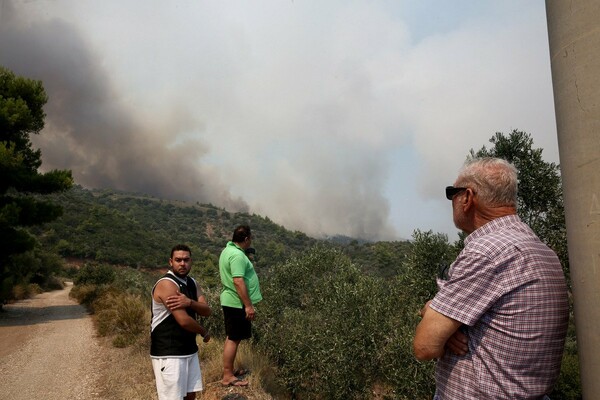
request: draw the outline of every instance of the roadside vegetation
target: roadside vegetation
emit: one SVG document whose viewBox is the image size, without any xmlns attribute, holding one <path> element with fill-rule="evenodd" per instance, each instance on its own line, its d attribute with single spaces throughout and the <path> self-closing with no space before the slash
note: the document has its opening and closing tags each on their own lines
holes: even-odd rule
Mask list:
<svg viewBox="0 0 600 400">
<path fill-rule="evenodd" d="M 264 281 L 265 302 L 258 307 L 259 318 L 254 325 L 254 337 L 251 342 L 242 344 L 237 366 L 249 370 L 250 388 L 234 390 L 253 399 L 374 399 L 430 399 L 434 389 L 433 362 L 417 362 L 412 355 L 412 339 L 418 319 L 418 308 L 435 293 L 435 281 L 431 277 L 437 275 L 458 249 L 449 243 L 444 235 L 416 231 L 402 272 L 393 279 L 376 278 L 365 274 L 340 250 L 318 245 L 275 267 Z M 83 267 L 76 276 L 72 296 L 93 308 L 99 333 L 113 346 L 118 348 L 122 355 L 114 361 L 118 372 L 128 371 L 110 384 L 110 398 L 153 398 L 154 383 L 148 354 L 149 296 L 151 286 L 157 276 L 127 268 L 103 265 L 94 270 L 103 272 L 90 278 L 90 266 Z M 224 338 L 217 290 L 207 290 L 208 299 L 215 313 L 201 322 L 211 331 L 213 338 L 208 344 L 200 343 L 200 356 L 206 388 L 200 399 L 220 399 L 226 392 L 220 385 L 222 343 Z M 580 391 L 573 327 L 568 340 L 562 374 L 552 399 L 580 399 Z M 193 269 L 192 275 L 201 280 L 203 270 Z"/>
</svg>

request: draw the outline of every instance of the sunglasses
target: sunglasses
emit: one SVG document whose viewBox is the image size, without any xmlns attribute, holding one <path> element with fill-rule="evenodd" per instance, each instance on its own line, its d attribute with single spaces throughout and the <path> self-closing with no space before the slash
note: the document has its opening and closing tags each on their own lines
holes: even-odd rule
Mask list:
<svg viewBox="0 0 600 400">
<path fill-rule="evenodd" d="M 464 191 L 468 189 L 465 187 L 461 187 L 447 186 L 445 189 L 446 197 L 448 200 L 452 200 L 455 195 L 463 191 Z"/>
</svg>

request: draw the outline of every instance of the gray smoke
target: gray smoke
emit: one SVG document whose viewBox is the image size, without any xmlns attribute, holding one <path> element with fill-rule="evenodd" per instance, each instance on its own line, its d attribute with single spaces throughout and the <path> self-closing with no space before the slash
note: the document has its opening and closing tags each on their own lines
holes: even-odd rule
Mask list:
<svg viewBox="0 0 600 400">
<path fill-rule="evenodd" d="M 42 150 L 44 169 L 71 169 L 77 183 L 90 188 L 109 188 L 145 193 L 163 198 L 214 204 L 232 211 L 252 211 L 270 218 L 277 223 L 315 236 L 340 234 L 368 239 L 389 239 L 396 236 L 389 223 L 389 204 L 382 194 L 388 167 L 381 151 L 365 148 L 360 140 L 354 140 L 358 133 L 377 131 L 363 111 L 363 105 L 351 97 L 370 99 L 373 90 L 371 77 L 354 76 L 351 70 L 327 71 L 341 87 L 342 101 L 334 94 L 320 104 L 305 83 L 297 79 L 303 67 L 290 60 L 290 68 L 282 67 L 289 76 L 274 74 L 259 63 L 247 66 L 255 72 L 235 75 L 245 64 L 211 41 L 209 35 L 196 35 L 216 48 L 212 59 L 202 63 L 203 70 L 196 73 L 195 79 L 208 75 L 207 84 L 190 81 L 190 91 L 204 97 L 193 99 L 202 111 L 192 115 L 191 109 L 167 98 L 161 115 L 152 115 L 116 84 L 111 71 L 105 67 L 103 55 L 95 52 L 89 38 L 73 24 L 63 19 L 51 19 L 36 15 L 20 15 L 23 4 L 0 0 L 0 64 L 23 76 L 43 81 L 48 97 L 46 126 L 40 135 L 33 138 L 34 144 Z M 233 152 L 224 152 L 225 142 L 237 145 Z M 223 46 L 236 56 L 245 53 Z M 216 118 L 216 122 L 202 120 L 207 116 Z M 318 65 L 311 73 L 322 74 Z M 190 102 L 190 94 L 179 102 Z M 210 133 L 205 129 L 210 122 L 213 128 Z M 223 128 L 217 134 L 214 125 Z"/>
<path fill-rule="evenodd" d="M 76 29 L 62 20 L 36 20 L 27 22 L 19 16 L 10 1 L 1 1 L 0 6 L 0 64 L 12 70 L 15 74 L 42 81 L 49 98 L 46 108 L 46 126 L 40 135 L 32 138 L 34 144 L 42 149 L 44 169 L 72 169 L 76 183 L 92 188 L 110 188 L 145 193 L 163 198 L 212 203 L 233 211 L 248 211 L 248 206 L 242 199 L 232 197 L 228 189 L 210 167 L 199 162 L 206 153 L 206 146 L 199 140 L 182 139 L 177 136 L 191 125 L 199 125 L 189 115 L 173 113 L 167 124 L 156 126 L 153 121 L 138 120 L 133 106 L 123 101 L 102 64 L 101 58 L 89 50 L 90 46 Z"/>
</svg>

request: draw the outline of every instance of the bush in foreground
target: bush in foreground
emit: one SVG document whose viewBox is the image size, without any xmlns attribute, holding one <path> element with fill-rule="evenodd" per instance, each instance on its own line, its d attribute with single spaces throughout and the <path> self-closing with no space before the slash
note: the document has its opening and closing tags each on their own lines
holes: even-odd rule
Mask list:
<svg viewBox="0 0 600 400">
<path fill-rule="evenodd" d="M 300 257 L 274 268 L 264 286 L 265 303 L 260 305 L 261 321 L 256 323 L 256 341 L 277 364 L 280 378 L 291 393 L 301 398 L 318 398 L 347 399 L 372 398 L 374 389 L 392 398 L 420 399 L 429 397 L 432 392 L 431 363 L 417 363 L 412 354 L 412 337 L 417 316 L 416 302 L 411 300 L 411 295 L 394 280 L 385 280 L 366 276 L 341 253 L 331 249 L 315 247 Z"/>
<path fill-rule="evenodd" d="M 134 343 L 142 339 L 148 334 L 148 324 L 150 320 L 150 312 L 147 303 L 143 301 L 139 295 L 134 295 L 122 292 L 114 293 L 116 292 L 108 291 L 95 301 L 94 306 L 98 331 L 101 336 L 112 336 L 115 347 L 125 347 Z"/>
</svg>

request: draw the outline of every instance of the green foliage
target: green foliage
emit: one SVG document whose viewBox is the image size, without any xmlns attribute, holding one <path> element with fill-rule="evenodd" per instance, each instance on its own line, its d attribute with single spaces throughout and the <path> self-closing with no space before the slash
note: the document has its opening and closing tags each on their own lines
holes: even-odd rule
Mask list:
<svg viewBox="0 0 600 400">
<path fill-rule="evenodd" d="M 373 276 L 392 277 L 399 272 L 411 245 L 409 241 L 395 242 L 359 243 L 355 241 L 347 246 L 315 239 L 297 231 L 293 232 L 275 224 L 267 218 L 243 213 L 228 213 L 213 206 L 161 200 L 147 195 L 119 192 L 111 190 L 89 190 L 76 186 L 67 192 L 53 195 L 52 199 L 64 208 L 64 213 L 60 218 L 41 227 L 32 229 L 42 243 L 65 257 L 74 257 L 105 263 L 154 268 L 166 266 L 170 247 L 179 242 L 190 244 L 193 253 L 194 265 L 192 276 L 197 277 L 205 288 L 221 286 L 218 274 L 218 257 L 226 242 L 230 240 L 233 229 L 239 224 L 246 223 L 252 227 L 257 254 L 256 269 L 261 277 L 267 276 L 271 267 L 284 262 L 318 243 L 336 248 L 341 248 L 365 272 Z"/>
<path fill-rule="evenodd" d="M 437 291 L 436 278 L 442 277 L 456 257 L 458 253 L 457 248 L 451 245 L 448 241 L 447 235 L 430 231 L 423 232 L 416 229 L 413 233 L 413 240 L 412 247 L 405 264 L 405 271 L 400 277 L 403 286 L 408 289 L 415 297 L 421 301 L 421 306 L 428 300 L 432 298 Z"/>
<path fill-rule="evenodd" d="M 226 338 L 223 320 L 223 312 L 220 303 L 220 296 L 221 288 L 220 287 L 203 288 L 203 291 L 206 298 L 207 302 L 211 308 L 211 317 L 200 317 L 199 321 L 201 325 L 209 331 L 212 337 L 224 339 Z"/>
<path fill-rule="evenodd" d="M 145 298 L 149 301 L 151 289 L 158 278 L 157 273 L 147 273 L 129 268 L 103 264 L 87 263 L 74 274 L 73 279 L 75 285 L 71 292 L 71 296 L 86 304 L 94 309 L 96 300 L 107 295 L 107 293 L 117 293 Z"/>
<path fill-rule="evenodd" d="M 551 395 L 552 399 L 561 400 L 579 400 L 582 398 L 580 373 L 578 352 L 575 328 L 574 316 L 571 312 L 569 325 L 562 362 L 560 374 L 557 382 Z"/>
<path fill-rule="evenodd" d="M 109 265 L 103 264 L 98 265 L 94 264 L 85 264 L 80 270 L 74 281 L 75 285 L 94 285 L 98 286 L 111 284 L 115 280 L 116 276 L 115 268 Z"/>
<path fill-rule="evenodd" d="M 57 289 L 62 287 L 62 282 L 55 276 L 59 275 L 63 267 L 63 260 L 54 254 L 45 251 L 38 247 L 36 247 L 32 250 L 10 256 L 5 262 L 2 267 L 4 273 L 1 277 L 0 294 L 0 298 L 6 300 L 18 300 L 37 292 L 29 289 L 33 284 L 43 290 L 50 290 Z"/>
<path fill-rule="evenodd" d="M 158 274 L 154 273 L 145 273 L 139 270 L 125 267 L 114 267 L 115 279 L 113 280 L 111 285 L 121 292 L 136 295 L 143 295 L 148 297 L 154 284 L 158 278 Z"/>
<path fill-rule="evenodd" d="M 11 268 L 11 257 L 34 249 L 36 241 L 23 227 L 36 225 L 56 219 L 61 213 L 61 208 L 53 204 L 40 195 L 47 194 L 68 189 L 72 184 L 71 171 L 51 171 L 43 174 L 38 172 L 41 162 L 41 152 L 32 148 L 30 135 L 39 133 L 44 125 L 44 115 L 43 107 L 48 99 L 40 81 L 36 81 L 16 76 L 6 68 L 0 67 L 0 286 L 0 304 L 5 301 L 12 286 L 29 283 L 25 278 L 28 273 Z"/>
<path fill-rule="evenodd" d="M 198 281 L 204 290 L 211 288 L 220 288 L 219 259 L 217 255 L 213 254 L 206 250 L 201 252 L 193 250 L 194 261 L 190 275 Z"/>
<path fill-rule="evenodd" d="M 358 241 L 351 241 L 346 245 L 342 246 L 341 250 L 351 258 L 353 262 L 359 266 L 361 270 L 370 275 L 388 278 L 395 276 L 402 272 L 402 266 L 406 261 L 406 257 L 410 250 L 412 245 L 409 241 L 380 242 L 359 244 Z"/>
<path fill-rule="evenodd" d="M 140 295 L 134 295 L 122 292 L 117 292 L 107 291 L 95 301 L 93 308 L 96 310 L 96 318 L 98 331 L 101 336 L 107 336 L 109 335 L 113 337 L 113 344 L 117 347 L 125 347 L 134 343 L 139 340 L 142 334 L 148 335 L 148 324 L 150 320 L 150 313 L 148 303 L 143 301 Z"/>
<path fill-rule="evenodd" d="M 251 226 L 255 237 L 254 244 L 258 251 L 256 269 L 262 277 L 270 267 L 317 243 L 316 239 L 310 238 L 302 233 L 289 231 L 260 216 L 241 213 L 229 213 L 210 205 L 203 205 L 161 200 L 147 195 L 118 192 L 110 190 L 89 190 L 76 186 L 69 191 L 53 195 L 52 199 L 64 209 L 64 214 L 55 221 L 31 229 L 41 243 L 65 257 L 73 257 L 97 262 L 130 266 L 137 268 L 157 268 L 166 266 L 170 249 L 177 243 L 190 244 L 195 265 L 191 276 L 198 277 L 204 288 L 220 286 L 218 274 L 218 257 L 236 226 L 245 223 Z"/>
<path fill-rule="evenodd" d="M 108 265 L 92 265 L 88 264 L 81 268 L 75 278 L 75 285 L 69 294 L 80 303 L 86 305 L 96 316 L 96 325 L 100 336 L 110 336 L 115 347 L 125 347 L 135 344 L 144 346 L 147 341 L 150 316 L 149 288 L 148 286 L 149 276 L 140 272 Z"/>
<path fill-rule="evenodd" d="M 32 149 L 29 135 L 39 133 L 43 127 L 45 115 L 42 107 L 48 101 L 41 82 L 19 77 L 4 67 L 0 67 L 0 126 L 1 142 L 12 143 L 19 149 L 22 164 L 31 170 L 36 170 L 41 165 L 40 152 Z"/>
<path fill-rule="evenodd" d="M 561 366 L 561 373 L 552 393 L 552 399 L 559 400 L 578 400 L 582 399 L 581 386 L 579 367 L 579 360 L 577 354 L 564 353 Z"/>
<path fill-rule="evenodd" d="M 327 247 L 314 247 L 300 256 L 274 268 L 264 286 L 265 304 L 260 305 L 261 323 L 257 325 L 256 340 L 277 364 L 281 379 L 291 392 L 302 398 L 371 398 L 371 389 L 377 385 L 393 388 L 395 398 L 425 398 L 430 392 L 430 385 L 416 385 L 414 377 L 398 374 L 391 371 L 422 370 L 422 365 L 416 362 L 407 343 L 412 337 L 417 308 L 409 308 L 406 299 L 413 296 L 392 281 L 365 275 L 341 252 Z M 403 355 L 396 353 L 398 343 L 402 343 Z"/>
<path fill-rule="evenodd" d="M 90 310 L 93 311 L 92 306 L 95 300 L 101 296 L 104 291 L 106 291 L 106 287 L 94 285 L 95 284 L 83 284 L 79 285 L 75 285 L 72 289 L 69 294 L 72 298 L 76 299 L 79 303 L 90 307 Z"/>
<path fill-rule="evenodd" d="M 106 264 L 101 264 L 87 263 L 77 271 L 74 277 L 74 286 L 69 294 L 79 302 L 89 307 L 92 312 L 96 312 L 96 307 L 99 305 L 104 308 L 107 304 L 100 299 L 112 297 L 115 298 L 121 296 L 130 296 L 137 298 L 147 299 L 147 307 L 150 308 L 150 299 L 149 295 L 154 281 L 156 280 L 154 274 L 150 274 L 128 268 L 114 266 Z M 147 324 L 147 320 L 143 322 Z"/>
</svg>

